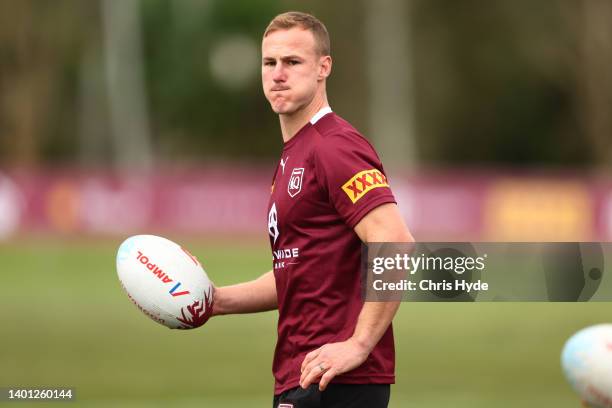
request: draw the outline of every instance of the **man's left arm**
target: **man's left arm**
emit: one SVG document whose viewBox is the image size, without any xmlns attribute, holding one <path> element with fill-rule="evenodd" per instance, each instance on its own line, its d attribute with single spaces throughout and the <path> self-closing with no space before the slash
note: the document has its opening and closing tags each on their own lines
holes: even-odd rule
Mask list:
<svg viewBox="0 0 612 408">
<path fill-rule="evenodd" d="M 354 369 L 361 365 L 367 358 L 387 329 L 399 307 L 400 302 L 365 302 L 359 315 L 357 323 L 352 337 L 342 342 L 327 344 L 307 354 L 302 364 L 300 384 L 304 389 L 319 379 L 319 388 L 322 392 L 334 377 Z M 364 243 L 373 242 L 413 242 L 414 240 L 403 220 L 396 204 L 391 203 L 381 205 L 368 213 L 353 229 Z"/>
</svg>

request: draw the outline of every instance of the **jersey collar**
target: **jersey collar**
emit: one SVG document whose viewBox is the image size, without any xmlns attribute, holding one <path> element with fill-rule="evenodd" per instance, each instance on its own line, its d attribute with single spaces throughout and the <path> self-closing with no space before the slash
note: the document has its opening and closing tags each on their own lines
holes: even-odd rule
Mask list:
<svg viewBox="0 0 612 408">
<path fill-rule="evenodd" d="M 310 119 L 310 123 L 313 125 L 320 119 L 327 114 L 332 112 L 332 110 L 328 105 L 320 110 Z"/>
</svg>

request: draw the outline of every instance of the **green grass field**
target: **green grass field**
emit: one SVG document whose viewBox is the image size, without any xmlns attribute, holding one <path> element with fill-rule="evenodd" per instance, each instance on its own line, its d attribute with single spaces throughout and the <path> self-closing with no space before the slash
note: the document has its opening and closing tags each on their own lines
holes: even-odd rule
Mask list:
<svg viewBox="0 0 612 408">
<path fill-rule="evenodd" d="M 275 337 L 276 313 L 215 318 L 201 328 L 191 331 L 171 331 L 148 319 L 132 305 L 118 283 L 114 263 L 115 252 L 120 241 L 22 239 L 0 245 L 0 274 L 3 284 L 0 299 L 0 386 L 34 387 L 39 386 L 76 387 L 77 406 L 182 407 L 270 407 L 273 383 L 271 363 Z M 391 407 L 580 407 L 579 401 L 563 378 L 559 364 L 560 351 L 565 340 L 575 331 L 588 325 L 612 320 L 610 304 L 480 303 L 476 304 L 404 303 L 395 321 L 397 357 L 397 383 L 392 389 Z M 219 285 L 234 283 L 255 277 L 269 268 L 270 255 L 265 243 L 178 240 L 201 260 L 213 280 Z"/>
</svg>

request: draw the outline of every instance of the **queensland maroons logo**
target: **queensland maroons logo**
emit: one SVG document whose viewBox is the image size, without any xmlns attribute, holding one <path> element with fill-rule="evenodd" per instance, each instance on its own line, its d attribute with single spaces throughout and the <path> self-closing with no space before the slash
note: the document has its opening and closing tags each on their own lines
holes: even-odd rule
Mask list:
<svg viewBox="0 0 612 408">
<path fill-rule="evenodd" d="M 293 168 L 288 184 L 288 192 L 289 196 L 293 198 L 301 191 L 302 187 L 303 178 L 304 172 L 304 168 Z"/>
</svg>

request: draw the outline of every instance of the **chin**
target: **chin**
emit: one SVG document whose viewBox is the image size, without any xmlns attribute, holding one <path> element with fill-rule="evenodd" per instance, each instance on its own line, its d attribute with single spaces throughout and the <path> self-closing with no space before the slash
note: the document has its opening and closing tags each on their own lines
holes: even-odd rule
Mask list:
<svg viewBox="0 0 612 408">
<path fill-rule="evenodd" d="M 287 104 L 281 104 L 277 105 L 272 105 L 272 109 L 275 113 L 280 115 L 281 114 L 288 115 L 292 114 L 296 111 L 295 107 L 292 106 Z"/>
</svg>

